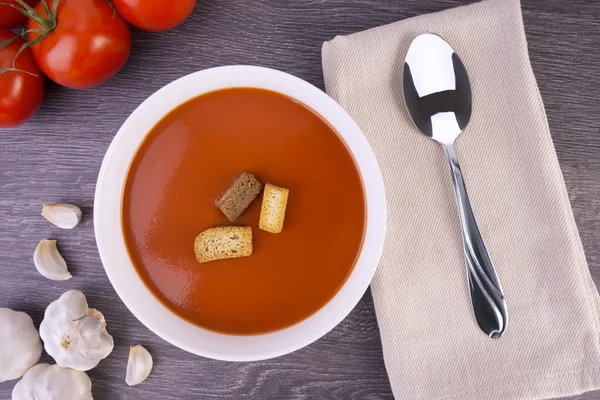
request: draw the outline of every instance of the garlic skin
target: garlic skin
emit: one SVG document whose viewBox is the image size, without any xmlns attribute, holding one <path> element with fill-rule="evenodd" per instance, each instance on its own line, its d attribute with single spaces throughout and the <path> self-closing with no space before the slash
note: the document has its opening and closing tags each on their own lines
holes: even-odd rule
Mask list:
<svg viewBox="0 0 600 400">
<path fill-rule="evenodd" d="M 41 215 L 53 224 L 63 229 L 71 229 L 78 225 L 82 217 L 82 213 L 79 207 L 68 204 L 44 204 L 43 206 Z"/>
<path fill-rule="evenodd" d="M 129 360 L 128 358 L 126 377 L 126 383 L 130 386 L 136 385 L 142 382 L 147 378 L 151 371 L 153 366 L 153 360 L 149 352 L 141 345 L 130 346 Z"/>
<path fill-rule="evenodd" d="M 36 268 L 40 274 L 49 279 L 58 281 L 63 280 L 67 280 L 72 277 L 71 273 L 68 271 L 66 262 L 58 250 L 56 245 L 57 241 L 55 240 L 50 240 L 42 239 L 38 245 L 34 253 L 34 263 Z"/>
<path fill-rule="evenodd" d="M 59 366 L 82 371 L 90 370 L 111 353 L 114 345 L 112 336 L 107 332 L 105 319 L 101 313 L 95 309 L 90 309 L 83 293 L 76 290 L 71 290 L 66 292 L 57 300 L 51 303 L 46 309 L 44 318 L 40 326 L 40 335 L 44 343 L 44 347 L 48 354 L 53 357 Z"/>
<path fill-rule="evenodd" d="M 91 389 L 92 385 L 90 379 L 85 372 L 78 371 L 67 368 L 63 368 L 57 365 L 43 364 L 38 364 L 27 371 L 23 377 L 15 386 L 12 393 L 12 400 L 93 400 Z"/>
<path fill-rule="evenodd" d="M 14 311 L 8 308 L 0 308 L 0 383 L 9 380 L 15 379 L 20 377 L 33 365 L 40 359 L 42 351 L 42 345 L 37 331 L 30 316 L 25 313 Z"/>
</svg>

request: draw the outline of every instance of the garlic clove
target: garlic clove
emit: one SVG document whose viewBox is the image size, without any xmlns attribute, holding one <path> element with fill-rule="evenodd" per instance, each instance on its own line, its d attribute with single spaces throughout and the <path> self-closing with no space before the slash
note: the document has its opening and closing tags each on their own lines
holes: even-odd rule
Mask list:
<svg viewBox="0 0 600 400">
<path fill-rule="evenodd" d="M 82 213 L 79 207 L 68 204 L 44 204 L 41 215 L 53 224 L 63 229 L 71 229 L 78 225 L 82 217 Z"/>
<path fill-rule="evenodd" d="M 57 365 L 51 365 L 42 363 L 34 366 L 27 371 L 23 377 L 15 386 L 12 393 L 12 400 L 30 400 L 34 399 L 53 400 L 92 400 L 92 384 L 90 379 L 86 373 L 68 368 L 63 368 Z"/>
<path fill-rule="evenodd" d="M 58 281 L 70 279 L 73 275 L 68 271 L 66 262 L 59 252 L 56 245 L 57 241 L 55 240 L 49 240 L 43 239 L 38 245 L 34 253 L 34 263 L 36 268 L 40 274 L 49 279 Z"/>
<path fill-rule="evenodd" d="M 126 377 L 126 383 L 130 386 L 136 385 L 142 382 L 147 378 L 151 371 L 153 366 L 153 361 L 149 352 L 141 345 L 130 346 L 129 360 L 128 358 Z"/>
</svg>

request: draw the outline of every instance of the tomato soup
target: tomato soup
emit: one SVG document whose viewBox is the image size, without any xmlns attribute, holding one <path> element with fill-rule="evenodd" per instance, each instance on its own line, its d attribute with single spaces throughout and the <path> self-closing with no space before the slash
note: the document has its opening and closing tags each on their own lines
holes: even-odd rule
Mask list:
<svg viewBox="0 0 600 400">
<path fill-rule="evenodd" d="M 122 214 L 125 240 L 132 260 L 139 274 L 152 293 L 173 312 L 196 325 L 217 332 L 240 335 L 260 334 L 286 328 L 307 318 L 324 306 L 338 291 L 352 271 L 362 245 L 366 218 L 364 190 L 356 164 L 346 145 L 331 126 L 308 107 L 282 94 L 255 88 L 233 88 L 211 92 L 192 99 L 170 112 L 151 130 L 138 150 L 130 167 L 124 191 Z M 290 189 L 283 231 L 277 235 L 258 229 L 262 193 L 235 222 L 231 223 L 215 205 L 215 200 L 243 170 L 254 174 L 263 184 L 268 182 Z M 194 239 L 205 229 L 228 225 L 252 227 L 254 250 L 250 257 L 197 263 L 194 252 Z"/>
</svg>

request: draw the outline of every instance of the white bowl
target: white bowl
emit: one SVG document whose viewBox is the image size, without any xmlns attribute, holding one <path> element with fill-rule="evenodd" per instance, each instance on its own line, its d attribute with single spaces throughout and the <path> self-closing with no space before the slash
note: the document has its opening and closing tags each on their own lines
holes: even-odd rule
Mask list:
<svg viewBox="0 0 600 400">
<path fill-rule="evenodd" d="M 196 72 L 170 83 L 149 97 L 127 119 L 113 140 L 104 158 L 96 186 L 94 210 L 95 235 L 102 262 L 110 281 L 123 302 L 142 323 L 163 339 L 189 352 L 215 359 L 233 361 L 248 361 L 265 359 L 287 354 L 314 342 L 341 322 L 356 305 L 368 288 L 381 256 L 386 227 L 386 205 L 383 181 L 379 167 L 371 147 L 355 122 L 337 103 L 316 87 L 294 76 L 275 70 L 251 66 L 225 66 Z M 367 218 L 364 242 L 356 265 L 345 283 L 335 296 L 315 314 L 291 327 L 268 334 L 241 336 L 216 333 L 191 324 L 168 309 L 150 292 L 137 273 L 128 254 L 123 233 L 121 214 L 123 191 L 129 166 L 138 148 L 149 131 L 171 110 L 190 99 L 207 92 L 230 87 L 255 87 L 279 92 L 296 99 L 318 113 L 334 127 L 350 149 L 358 166 L 365 188 Z"/>
</svg>

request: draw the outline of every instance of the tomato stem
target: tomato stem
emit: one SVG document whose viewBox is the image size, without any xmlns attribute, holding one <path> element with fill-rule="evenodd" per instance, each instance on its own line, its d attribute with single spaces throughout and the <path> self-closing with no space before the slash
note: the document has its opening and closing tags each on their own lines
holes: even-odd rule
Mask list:
<svg viewBox="0 0 600 400">
<path fill-rule="evenodd" d="M 6 72 L 12 71 L 17 72 L 22 72 L 33 76 L 37 76 L 39 75 L 17 68 L 14 67 L 14 59 L 13 61 L 13 67 L 7 68 L 0 68 L 0 75 L 1 75 Z M 16 35 L 15 36 L 0 43 L 0 50 L 4 49 L 20 36 Z"/>
<path fill-rule="evenodd" d="M 9 68 L 0 68 L 0 75 L 1 75 L 7 72 L 21 72 L 32 76 L 37 77 L 38 75 L 28 71 L 23 70 L 18 68 L 11 67 Z"/>
<path fill-rule="evenodd" d="M 15 36 L 11 38 L 4 41 L 5 42 L 0 43 L 0 50 L 4 49 L 6 47 L 19 37 L 20 36 L 16 35 Z"/>
<path fill-rule="evenodd" d="M 54 2 L 52 11 L 48 8 L 46 0 L 41 0 L 46 16 L 42 17 L 38 12 L 23 0 L 15 0 L 21 7 L 15 5 L 10 3 L 0 2 L 1 5 L 6 5 L 10 6 L 23 14 L 37 23 L 43 27 L 46 32 L 46 35 L 50 33 L 56 27 L 57 21 L 57 8 L 59 0 L 55 0 Z"/>
<path fill-rule="evenodd" d="M 117 11 L 114 5 L 113 0 L 106 0 L 109 5 L 113 11 L 113 20 L 116 17 L 117 13 Z"/>
<path fill-rule="evenodd" d="M 35 40 L 24 43 L 18 51 L 13 60 L 12 68 L 8 68 L 0 69 L 0 74 L 9 71 L 19 70 L 15 66 L 18 56 L 27 48 L 36 45 L 53 31 L 57 25 L 57 16 L 59 0 L 54 0 L 52 10 L 48 7 L 46 0 L 41 0 L 45 15 L 44 17 L 23 0 L 14 0 L 22 7 L 19 7 L 13 4 L 4 2 L 0 2 L 0 5 L 7 5 L 15 9 L 34 21 L 42 27 L 42 29 L 31 29 L 26 31 L 22 31 L 22 35 L 33 31 L 39 35 Z"/>
<path fill-rule="evenodd" d="M 33 46 L 37 44 L 42 40 L 44 39 L 46 35 L 40 35 L 33 41 L 29 41 L 24 43 L 18 51 L 13 59 L 12 68 L 16 68 L 15 64 L 17 59 L 22 52 L 27 48 L 31 46 Z"/>
</svg>

